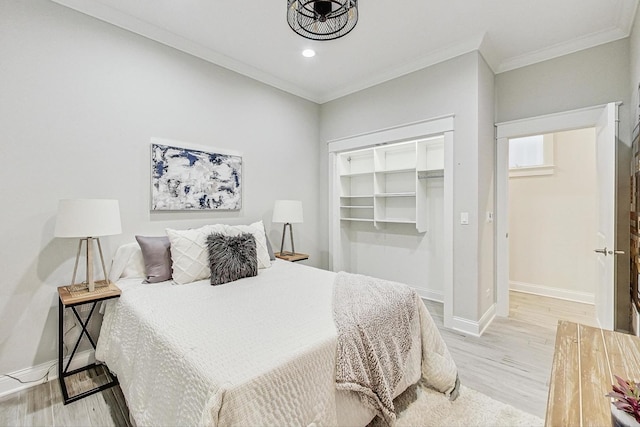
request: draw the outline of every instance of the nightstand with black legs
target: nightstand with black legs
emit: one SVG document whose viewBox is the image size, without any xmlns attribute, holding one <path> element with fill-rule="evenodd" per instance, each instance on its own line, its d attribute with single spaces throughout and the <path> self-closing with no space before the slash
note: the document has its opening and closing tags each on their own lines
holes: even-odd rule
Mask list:
<svg viewBox="0 0 640 427">
<path fill-rule="evenodd" d="M 96 287 L 94 292 L 90 292 L 78 285 L 58 287 L 59 298 L 58 307 L 58 377 L 62 391 L 63 401 L 65 405 L 119 384 L 117 378 L 110 373 L 108 369 L 104 370 L 109 379 L 107 383 L 72 396 L 69 395 L 65 379 L 76 374 L 102 366 L 95 363 L 70 371 L 69 368 L 83 337 L 86 336 L 95 351 L 96 345 L 87 328 L 90 320 L 96 309 L 98 302 L 116 298 L 121 295 L 121 291 L 114 283 L 109 283 L 106 287 Z M 64 342 L 64 308 L 71 308 L 82 330 L 65 365 L 63 352 Z M 76 308 L 84 304 L 91 304 L 88 317 L 83 322 Z"/>
</svg>

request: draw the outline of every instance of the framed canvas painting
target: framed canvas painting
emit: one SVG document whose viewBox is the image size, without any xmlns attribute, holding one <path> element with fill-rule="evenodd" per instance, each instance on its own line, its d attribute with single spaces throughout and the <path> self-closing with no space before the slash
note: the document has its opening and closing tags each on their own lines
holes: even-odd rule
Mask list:
<svg viewBox="0 0 640 427">
<path fill-rule="evenodd" d="M 156 211 L 187 210 L 240 210 L 242 206 L 242 156 L 211 152 L 155 143 L 152 139 L 151 150 L 152 185 L 151 204 L 151 210 Z"/>
</svg>

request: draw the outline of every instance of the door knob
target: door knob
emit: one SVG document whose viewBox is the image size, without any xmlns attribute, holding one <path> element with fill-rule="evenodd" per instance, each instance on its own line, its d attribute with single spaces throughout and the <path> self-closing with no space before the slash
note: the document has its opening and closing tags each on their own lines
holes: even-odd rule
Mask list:
<svg viewBox="0 0 640 427">
<path fill-rule="evenodd" d="M 605 248 L 601 249 L 598 249 L 594 250 L 594 252 L 604 254 L 605 256 L 610 255 L 620 255 L 624 254 L 624 251 L 616 250 L 607 250 L 606 246 Z"/>
</svg>

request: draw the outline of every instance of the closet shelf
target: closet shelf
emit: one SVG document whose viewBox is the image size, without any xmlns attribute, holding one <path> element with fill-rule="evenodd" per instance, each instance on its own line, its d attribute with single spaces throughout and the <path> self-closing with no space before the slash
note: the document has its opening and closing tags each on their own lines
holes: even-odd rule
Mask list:
<svg viewBox="0 0 640 427">
<path fill-rule="evenodd" d="M 376 192 L 375 197 L 383 198 L 392 197 L 414 197 L 416 196 L 416 192 L 395 192 L 393 193 L 377 193 Z"/>
<path fill-rule="evenodd" d="M 336 164 L 338 194 L 342 194 L 338 200 L 340 208 L 337 213 L 342 221 L 366 222 L 383 225 L 387 223 L 404 224 L 413 224 L 419 233 L 427 232 L 428 221 L 428 202 L 429 194 L 437 185 L 432 185 L 427 179 L 443 177 L 444 173 L 444 137 L 421 139 L 412 141 L 386 144 L 338 154 Z"/>
<path fill-rule="evenodd" d="M 417 172 L 417 176 L 419 180 L 426 179 L 443 178 L 444 176 L 444 170 L 440 169 L 433 169 L 429 170 L 418 170 Z"/>
<path fill-rule="evenodd" d="M 376 222 L 386 223 L 390 223 L 409 224 L 416 224 L 416 220 L 402 219 L 384 218 L 386 219 L 376 219 Z"/>
<path fill-rule="evenodd" d="M 416 168 L 414 167 L 410 167 L 412 168 L 403 168 L 384 170 L 376 170 L 375 173 L 386 174 L 404 173 L 411 172 L 415 173 L 416 172 Z"/>
<path fill-rule="evenodd" d="M 375 172 L 371 171 L 367 171 L 369 172 L 362 172 L 348 173 L 344 173 L 340 174 L 340 177 L 348 178 L 362 176 L 372 175 Z"/>
</svg>

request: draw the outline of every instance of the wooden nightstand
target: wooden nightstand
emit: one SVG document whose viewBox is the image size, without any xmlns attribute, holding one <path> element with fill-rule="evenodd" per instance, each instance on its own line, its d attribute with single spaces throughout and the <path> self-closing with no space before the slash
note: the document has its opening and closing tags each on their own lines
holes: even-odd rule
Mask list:
<svg viewBox="0 0 640 427">
<path fill-rule="evenodd" d="M 274 254 L 276 258 L 282 259 L 287 261 L 294 262 L 305 260 L 309 258 L 309 254 L 295 253 L 296 254 L 286 253 L 282 254 L 279 252 Z"/>
<path fill-rule="evenodd" d="M 96 345 L 93 339 L 88 332 L 87 327 L 96 307 L 98 302 L 108 300 L 113 298 L 117 298 L 121 295 L 121 291 L 114 283 L 109 283 L 108 286 L 97 287 L 93 293 L 85 289 L 74 290 L 74 285 L 58 287 L 59 300 L 58 309 L 58 376 L 63 396 L 64 405 L 119 384 L 117 378 L 111 375 L 107 368 L 104 370 L 110 381 L 106 383 L 87 391 L 82 392 L 73 396 L 69 396 L 65 379 L 66 378 L 75 374 L 95 368 L 99 366 L 95 363 L 86 366 L 72 371 L 68 370 L 72 360 L 75 355 L 83 336 L 86 336 L 94 349 L 95 351 Z M 73 348 L 73 350 L 66 364 L 63 369 L 64 358 L 63 351 L 64 344 L 63 342 L 64 336 L 64 308 L 71 308 L 82 330 Z M 84 304 L 92 304 L 87 318 L 84 322 L 78 313 L 76 307 Z"/>
</svg>

